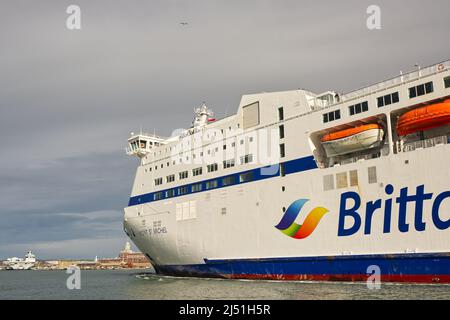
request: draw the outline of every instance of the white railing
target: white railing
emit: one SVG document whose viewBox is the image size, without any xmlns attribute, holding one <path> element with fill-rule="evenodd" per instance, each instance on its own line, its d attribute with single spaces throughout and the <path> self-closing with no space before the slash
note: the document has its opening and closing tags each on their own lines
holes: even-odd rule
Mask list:
<svg viewBox="0 0 450 320">
<path fill-rule="evenodd" d="M 403 144 L 401 148 L 402 152 L 411 152 L 416 150 L 417 149 L 422 149 L 429 148 L 441 145 L 449 144 L 450 136 L 440 136 L 428 139 L 411 142 L 407 143 L 403 143 Z"/>
<path fill-rule="evenodd" d="M 401 144 L 400 142 L 397 142 L 398 152 L 411 152 L 419 149 L 423 149 L 428 148 L 450 144 L 450 135 L 445 135 L 432 138 L 411 142 Z M 382 148 L 375 149 L 371 152 L 359 155 L 349 157 L 345 157 L 341 159 L 336 159 L 336 162 L 327 165 L 323 163 L 321 167 L 332 167 L 337 166 L 346 165 L 360 161 L 364 161 L 378 158 L 388 156 L 390 152 L 389 144 L 385 144 Z"/>
<path fill-rule="evenodd" d="M 384 81 L 359 89 L 340 95 L 340 101 L 333 104 L 329 107 L 332 107 L 343 102 L 363 97 L 384 90 L 425 77 L 449 70 L 450 70 L 450 60 L 448 60 L 443 62 L 430 66 L 406 73 Z"/>
<path fill-rule="evenodd" d="M 360 161 L 362 161 L 374 159 L 389 155 L 389 147 L 386 143 L 382 148 L 374 149 L 370 152 L 360 155 L 350 157 L 346 157 L 341 160 L 339 160 L 332 166 L 339 165 L 345 165 L 353 163 Z"/>
<path fill-rule="evenodd" d="M 140 133 L 133 133 L 129 139 L 130 140 L 134 138 L 134 137 L 141 136 L 152 139 L 164 141 L 165 140 L 167 140 L 167 137 L 159 136 L 154 133 L 142 132 L 138 132 Z"/>
</svg>

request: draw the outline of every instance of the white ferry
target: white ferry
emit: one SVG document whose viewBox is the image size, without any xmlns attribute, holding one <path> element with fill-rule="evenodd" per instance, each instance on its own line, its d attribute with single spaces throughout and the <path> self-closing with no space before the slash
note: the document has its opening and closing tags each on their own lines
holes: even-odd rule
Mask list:
<svg viewBox="0 0 450 320">
<path fill-rule="evenodd" d="M 158 273 L 171 275 L 249 279 L 359 281 L 365 281 L 373 268 L 380 270 L 382 281 L 438 283 L 450 283 L 450 61 L 445 61 L 345 94 L 330 91 L 319 94 L 301 90 L 243 95 L 236 114 L 216 121 L 211 111 L 204 105 L 196 110 L 195 118 L 190 128 L 168 138 L 147 134 L 133 134 L 128 140 L 127 154 L 140 158 L 129 204 L 125 209 L 124 228 L 127 235 L 150 260 Z"/>
<path fill-rule="evenodd" d="M 29 270 L 33 268 L 36 264 L 36 258 L 34 254 L 30 251 L 28 251 L 24 258 L 12 257 L 14 258 L 8 258 L 4 263 L 6 271 L 7 270 Z"/>
</svg>

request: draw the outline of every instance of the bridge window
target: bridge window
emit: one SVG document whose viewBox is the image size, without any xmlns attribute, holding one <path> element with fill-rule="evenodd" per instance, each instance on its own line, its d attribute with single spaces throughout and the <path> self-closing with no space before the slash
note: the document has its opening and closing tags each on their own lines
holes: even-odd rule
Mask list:
<svg viewBox="0 0 450 320">
<path fill-rule="evenodd" d="M 253 180 L 253 172 L 248 172 L 246 173 L 240 174 L 239 178 L 240 182 L 248 182 Z"/>
<path fill-rule="evenodd" d="M 180 180 L 183 179 L 184 179 L 188 178 L 188 171 L 182 171 L 184 172 L 180 172 L 179 175 Z"/>
<path fill-rule="evenodd" d="M 192 170 L 193 172 L 193 176 L 197 176 L 202 174 L 202 167 L 198 167 L 200 168 L 196 168 Z"/>
<path fill-rule="evenodd" d="M 247 154 L 249 155 L 246 155 L 240 158 L 240 165 L 245 164 L 253 162 L 253 155 L 251 154 Z"/>
<path fill-rule="evenodd" d="M 188 193 L 188 187 L 186 186 L 182 186 L 184 187 L 179 187 L 178 190 L 178 195 L 184 195 Z"/>
<path fill-rule="evenodd" d="M 209 180 L 211 181 L 207 181 L 205 185 L 206 187 L 206 189 L 210 189 L 217 188 L 218 184 L 218 181 L 216 180 Z"/>
<path fill-rule="evenodd" d="M 399 93 L 397 92 L 390 94 L 377 98 L 378 103 L 378 107 L 389 106 L 387 105 L 398 103 L 399 101 Z"/>
<path fill-rule="evenodd" d="M 167 184 L 168 183 L 175 181 L 175 175 L 173 174 L 166 177 Z"/>
<path fill-rule="evenodd" d="M 366 101 L 361 103 L 360 103 L 350 106 L 349 107 L 349 112 L 350 116 L 364 112 L 367 112 L 368 110 L 368 102 Z"/>
<path fill-rule="evenodd" d="M 223 161 L 223 167 L 224 169 L 234 167 L 235 165 L 235 161 L 236 160 L 233 159 L 229 160 Z"/>
<path fill-rule="evenodd" d="M 163 183 L 163 179 L 162 178 L 158 178 L 154 180 L 155 182 L 155 186 L 161 185 Z"/>
<path fill-rule="evenodd" d="M 166 197 L 169 198 L 174 197 L 175 195 L 175 190 L 173 189 L 169 189 L 171 190 L 167 190 L 166 193 Z"/>
<path fill-rule="evenodd" d="M 426 94 L 432 93 L 434 91 L 433 82 L 429 82 L 424 84 L 423 84 L 409 88 L 409 97 L 412 98 L 413 98 L 425 95 Z"/>
<path fill-rule="evenodd" d="M 191 190 L 193 192 L 197 192 L 202 191 L 202 184 L 200 183 L 196 183 L 198 184 L 193 184 Z"/>
<path fill-rule="evenodd" d="M 285 120 L 284 119 L 284 114 L 283 107 L 279 107 L 281 108 L 278 108 L 278 115 L 279 121 Z"/>
<path fill-rule="evenodd" d="M 285 135 L 284 132 L 284 125 L 280 125 L 279 128 L 279 133 L 280 139 L 283 139 Z"/>
<path fill-rule="evenodd" d="M 340 110 L 337 110 L 323 114 L 323 123 L 331 122 L 332 121 L 338 120 L 342 117 L 341 116 Z"/>
<path fill-rule="evenodd" d="M 283 158 L 285 157 L 285 144 L 283 143 L 284 144 L 280 144 L 280 157 Z"/>
<path fill-rule="evenodd" d="M 445 88 L 450 88 L 450 75 L 448 78 L 447 76 L 444 80 Z"/>
<path fill-rule="evenodd" d="M 154 200 L 161 200 L 163 198 L 163 194 L 162 192 L 158 192 L 154 194 Z"/>
<path fill-rule="evenodd" d="M 223 186 L 227 186 L 231 185 L 235 183 L 235 177 L 233 176 L 229 176 L 222 179 L 222 184 Z"/>
<path fill-rule="evenodd" d="M 218 165 L 216 162 L 215 164 L 211 164 L 207 166 L 207 171 L 210 172 L 214 172 L 218 170 Z"/>
</svg>

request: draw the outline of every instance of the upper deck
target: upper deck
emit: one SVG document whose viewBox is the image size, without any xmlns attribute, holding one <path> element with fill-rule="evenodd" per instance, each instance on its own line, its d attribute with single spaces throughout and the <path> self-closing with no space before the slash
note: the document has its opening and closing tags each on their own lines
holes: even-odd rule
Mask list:
<svg viewBox="0 0 450 320">
<path fill-rule="evenodd" d="M 422 79 L 450 70 L 450 60 L 447 60 L 440 63 L 435 64 L 423 68 L 419 67 L 416 70 L 405 73 L 401 73 L 400 75 L 357 89 L 340 95 L 340 100 L 326 106 L 326 108 L 332 108 L 336 106 L 356 100 L 385 91 Z"/>
<path fill-rule="evenodd" d="M 396 134 L 395 129 L 397 118 L 407 110 L 431 103 L 436 103 L 450 96 L 450 60 L 411 72 L 341 95 L 329 92 L 319 95 L 303 90 L 296 90 L 246 95 L 243 96 L 236 114 L 207 124 L 193 131 L 188 130 L 179 135 L 171 137 L 152 149 L 142 159 L 133 191 L 134 195 L 152 191 L 165 190 L 182 186 L 198 181 L 204 181 L 273 164 L 280 164 L 313 155 L 318 168 L 327 168 L 354 162 L 359 160 L 387 156 L 392 153 L 411 151 L 417 146 L 422 145 L 428 146 L 447 142 L 448 127 L 430 132 L 420 137 L 411 137 L 404 139 Z M 321 143 L 321 138 L 327 133 L 362 125 L 368 123 L 379 123 L 385 132 L 385 136 L 378 148 L 343 156 L 328 157 Z M 277 133 L 272 146 L 276 155 L 264 163 L 257 157 L 260 137 L 260 133 L 265 131 Z"/>
</svg>

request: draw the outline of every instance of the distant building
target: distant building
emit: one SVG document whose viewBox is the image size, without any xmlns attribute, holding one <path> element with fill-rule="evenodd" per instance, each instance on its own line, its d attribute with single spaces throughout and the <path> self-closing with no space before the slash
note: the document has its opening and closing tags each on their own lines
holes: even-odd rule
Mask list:
<svg viewBox="0 0 450 320">
<path fill-rule="evenodd" d="M 131 246 L 129 242 L 126 242 L 124 249 L 120 252 L 117 258 L 112 258 L 98 259 L 99 268 L 102 269 L 128 268 L 149 268 L 151 265 L 149 261 L 145 255 L 139 252 L 134 252 L 131 250 Z"/>
<path fill-rule="evenodd" d="M 73 266 L 77 266 L 81 268 L 82 269 L 94 269 L 96 268 L 96 264 L 95 261 L 73 260 L 60 260 L 57 266 L 58 269 L 66 269 Z M 54 264 L 53 267 L 55 267 Z"/>
<path fill-rule="evenodd" d="M 72 266 L 76 266 L 84 270 L 107 269 L 137 268 L 150 268 L 151 264 L 145 255 L 139 252 L 132 252 L 130 243 L 126 242 L 124 249 L 119 253 L 118 257 L 98 259 L 96 256 L 94 260 L 58 260 L 40 261 L 36 262 L 35 267 L 42 270 L 53 270 L 55 269 L 64 270 Z M 5 269 L 7 266 L 6 262 L 4 265 L 0 260 L 0 269 Z"/>
<path fill-rule="evenodd" d="M 130 242 L 127 241 L 124 250 L 121 251 L 118 258 L 125 262 L 126 265 L 131 268 L 149 268 L 151 265 L 149 261 L 145 255 L 143 253 L 139 252 L 132 252 Z"/>
</svg>

